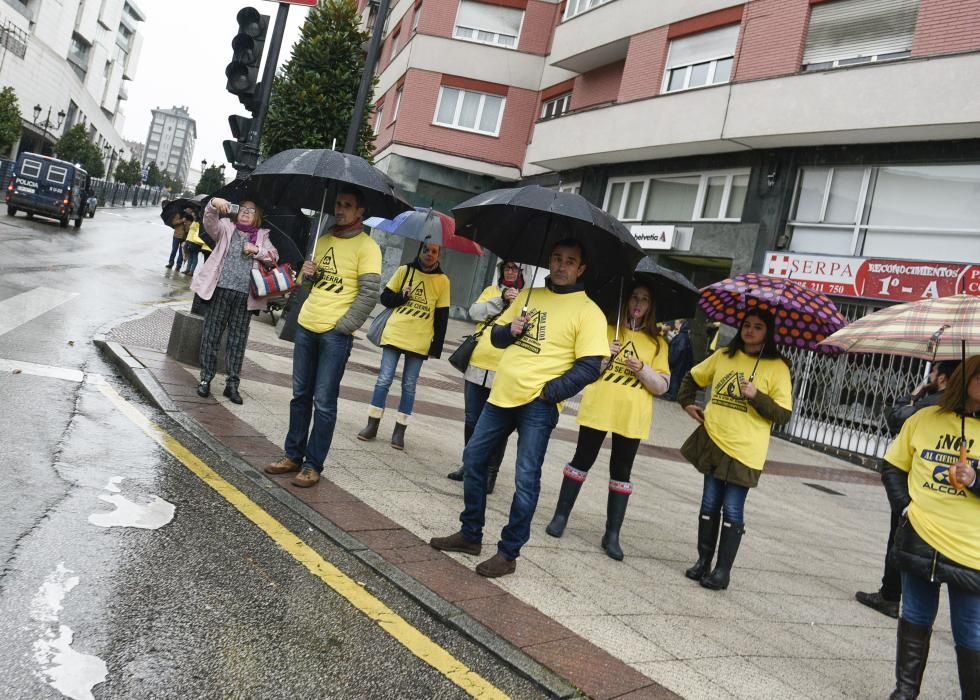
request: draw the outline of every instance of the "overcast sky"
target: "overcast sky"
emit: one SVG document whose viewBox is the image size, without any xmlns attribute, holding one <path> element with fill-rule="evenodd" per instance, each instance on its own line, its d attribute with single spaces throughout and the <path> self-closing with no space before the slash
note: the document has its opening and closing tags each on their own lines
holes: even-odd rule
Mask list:
<svg viewBox="0 0 980 700">
<path fill-rule="evenodd" d="M 126 117 L 123 132 L 124 138 L 145 143 L 151 119 L 151 109 L 186 105 L 197 126 L 197 141 L 192 167 L 199 169 L 201 161 L 225 163 L 222 141 L 232 138 L 226 117 L 234 113 L 248 115 L 235 96 L 226 91 L 224 70 L 232 55 L 230 44 L 237 31 L 236 15 L 239 9 L 250 5 L 270 17 L 269 39 L 271 35 L 279 3 L 265 0 L 137 0 L 147 19 L 140 26 L 144 44 L 134 81 L 130 84 L 129 99 L 125 104 Z M 281 67 L 288 59 L 309 8 L 291 4 L 279 63 Z M 234 175 L 229 165 L 225 175 Z"/>
</svg>

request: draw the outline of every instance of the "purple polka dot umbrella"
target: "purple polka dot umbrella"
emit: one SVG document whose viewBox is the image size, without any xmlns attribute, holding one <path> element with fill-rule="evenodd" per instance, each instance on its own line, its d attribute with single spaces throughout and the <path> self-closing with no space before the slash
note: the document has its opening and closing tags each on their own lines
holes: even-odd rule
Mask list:
<svg viewBox="0 0 980 700">
<path fill-rule="evenodd" d="M 755 308 L 768 311 L 776 317 L 775 341 L 778 345 L 808 349 L 826 354 L 838 354 L 842 349 L 818 344 L 833 333 L 847 325 L 847 321 L 829 298 L 790 280 L 753 273 L 747 273 L 717 282 L 702 289 L 699 306 L 709 318 L 737 328 L 748 310 Z"/>
</svg>

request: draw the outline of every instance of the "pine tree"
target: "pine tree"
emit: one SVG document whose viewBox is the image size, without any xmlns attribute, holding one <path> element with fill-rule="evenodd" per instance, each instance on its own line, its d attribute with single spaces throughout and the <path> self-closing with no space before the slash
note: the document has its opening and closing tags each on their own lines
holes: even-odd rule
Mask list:
<svg viewBox="0 0 980 700">
<path fill-rule="evenodd" d="M 146 184 L 151 187 L 158 187 L 163 185 L 163 175 L 155 161 L 151 161 L 148 167 L 147 182 Z"/>
<path fill-rule="evenodd" d="M 79 123 L 66 130 L 62 136 L 55 145 L 55 152 L 60 159 L 80 164 L 92 176 L 98 178 L 105 174 L 105 166 L 101 151 L 90 139 L 85 124 Z"/>
<path fill-rule="evenodd" d="M 309 13 L 301 31 L 301 38 L 293 47 L 290 59 L 274 81 L 269 109 L 262 136 L 262 151 L 266 156 L 291 148 L 331 148 L 335 138 L 338 150 L 344 146 L 364 65 L 363 45 L 369 36 L 359 28 L 359 18 L 354 0 L 321 0 Z M 366 109 L 360 127 L 357 148 L 358 155 L 369 157 L 373 149 L 373 136 L 369 123 L 372 109 Z M 368 95 L 368 104 L 373 100 L 373 86 Z"/>
<path fill-rule="evenodd" d="M 122 161 L 118 163 L 115 169 L 115 180 L 120 183 L 129 186 L 140 184 L 142 177 L 140 162 L 134 158 L 129 161 Z"/>
<path fill-rule="evenodd" d="M 219 167 L 215 165 L 210 165 L 204 170 L 196 187 L 195 194 L 211 194 L 224 185 L 222 173 Z"/>
<path fill-rule="evenodd" d="M 13 145 L 19 140 L 21 129 L 21 117 L 18 99 L 14 90 L 9 86 L 3 88 L 0 92 L 0 157 L 6 156 Z"/>
</svg>

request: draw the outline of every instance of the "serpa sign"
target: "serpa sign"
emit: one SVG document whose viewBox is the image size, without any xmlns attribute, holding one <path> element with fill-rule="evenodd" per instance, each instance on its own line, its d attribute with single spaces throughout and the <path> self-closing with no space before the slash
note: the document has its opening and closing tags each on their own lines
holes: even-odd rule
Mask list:
<svg viewBox="0 0 980 700">
<path fill-rule="evenodd" d="M 676 228 L 674 225 L 635 225 L 630 228 L 632 234 L 641 248 L 648 250 L 667 250 L 672 248 L 674 243 Z"/>
</svg>

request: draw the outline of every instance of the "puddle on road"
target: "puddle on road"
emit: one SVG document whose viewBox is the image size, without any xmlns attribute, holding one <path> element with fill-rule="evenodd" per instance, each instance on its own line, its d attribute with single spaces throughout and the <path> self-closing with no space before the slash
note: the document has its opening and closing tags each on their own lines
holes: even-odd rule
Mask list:
<svg viewBox="0 0 980 700">
<path fill-rule="evenodd" d="M 118 485 L 124 477 L 116 476 L 111 478 L 105 487 L 112 495 L 100 495 L 99 499 L 116 507 L 115 511 L 101 512 L 89 515 L 88 519 L 91 524 L 101 527 L 133 527 L 145 529 L 157 529 L 167 524 L 173 519 L 175 511 L 174 505 L 154 495 L 148 503 L 136 503 L 122 496 Z"/>
<path fill-rule="evenodd" d="M 55 571 L 47 577 L 31 601 L 31 617 L 43 625 L 42 635 L 33 643 L 34 657 L 41 668 L 38 674 L 49 685 L 73 700 L 93 700 L 92 689 L 107 679 L 107 666 L 100 658 L 75 651 L 71 647 L 74 634 L 72 629 L 58 621 L 65 597 L 81 580 L 60 562 Z"/>
</svg>

